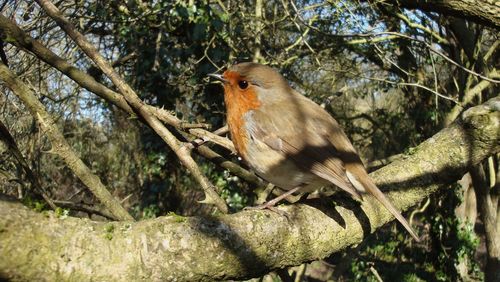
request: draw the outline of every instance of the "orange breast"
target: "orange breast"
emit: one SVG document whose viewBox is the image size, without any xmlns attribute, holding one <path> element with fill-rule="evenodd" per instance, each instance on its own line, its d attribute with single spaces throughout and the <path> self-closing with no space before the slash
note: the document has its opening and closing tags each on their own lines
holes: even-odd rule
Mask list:
<svg viewBox="0 0 500 282">
<path fill-rule="evenodd" d="M 250 86 L 244 90 L 239 89 L 237 83 L 239 77 L 233 72 L 225 72 L 224 77 L 230 81 L 224 87 L 224 98 L 227 110 L 227 121 L 231 135 L 231 138 L 237 151 L 241 157 L 246 158 L 246 143 L 248 142 L 249 136 L 245 126 L 245 121 L 243 117 L 249 111 L 259 108 L 260 104 L 257 95 L 253 88 L 255 86 Z"/>
</svg>

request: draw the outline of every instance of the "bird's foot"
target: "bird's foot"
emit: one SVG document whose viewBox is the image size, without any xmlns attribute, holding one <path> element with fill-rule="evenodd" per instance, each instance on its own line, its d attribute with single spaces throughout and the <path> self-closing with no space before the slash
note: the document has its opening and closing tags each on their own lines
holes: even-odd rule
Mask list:
<svg viewBox="0 0 500 282">
<path fill-rule="evenodd" d="M 280 210 L 275 207 L 276 204 L 287 197 L 291 195 L 300 189 L 302 187 L 296 187 L 277 197 L 263 204 L 257 206 L 251 207 L 245 207 L 244 210 L 257 210 L 268 209 L 288 218 L 289 220 L 289 216 L 287 212 Z"/>
<path fill-rule="evenodd" d="M 281 210 L 276 207 L 275 206 L 276 203 L 272 201 L 269 201 L 263 204 L 251 207 L 246 207 L 242 210 L 251 210 L 249 211 L 256 210 L 262 210 L 267 209 L 276 213 L 282 216 L 284 216 L 288 218 L 288 213 L 285 211 Z"/>
</svg>

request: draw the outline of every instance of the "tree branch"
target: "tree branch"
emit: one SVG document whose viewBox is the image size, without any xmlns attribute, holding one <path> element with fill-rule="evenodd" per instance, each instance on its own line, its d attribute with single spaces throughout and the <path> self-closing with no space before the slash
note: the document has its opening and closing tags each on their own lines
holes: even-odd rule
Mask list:
<svg viewBox="0 0 500 282">
<path fill-rule="evenodd" d="M 472 102 L 474 98 L 478 96 L 486 89 L 491 86 L 491 82 L 486 80 L 482 80 L 473 87 L 466 92 L 463 97 L 461 102 L 455 105 L 446 115 L 444 120 L 444 124 L 447 125 L 454 121 L 459 115 L 462 110 Z M 496 79 L 500 79 L 500 74 L 495 68 L 487 75 L 491 78 Z"/>
<path fill-rule="evenodd" d="M 52 151 L 58 155 L 75 174 L 91 191 L 99 200 L 115 217 L 121 220 L 133 220 L 132 216 L 123 208 L 117 199 L 113 197 L 101 181 L 77 155 L 67 142 L 63 135 L 58 129 L 55 121 L 46 110 L 44 106 L 36 97 L 30 89 L 18 78 L 14 75 L 6 65 L 0 62 L 0 78 L 12 91 L 16 96 L 20 98 L 31 114 L 35 118 L 41 129 L 49 137 L 52 147 Z"/>
<path fill-rule="evenodd" d="M 247 211 L 210 218 L 171 216 L 131 223 L 122 222 L 104 223 L 72 218 L 58 219 L 52 213 L 38 214 L 14 202 L 6 200 L 0 201 L 0 274 L 7 278 L 30 280 L 42 277 L 48 280 L 110 280 L 114 281 L 159 280 L 197 281 L 239 279 L 258 276 L 272 269 L 281 268 L 323 258 L 348 246 L 359 243 L 370 233 L 394 218 L 371 196 L 366 196 L 362 204 L 336 196 L 335 205 L 315 207 L 303 204 L 278 207 L 289 214 L 285 217 L 271 211 Z M 416 204 L 429 195 L 457 180 L 472 166 L 500 150 L 500 96 L 480 106 L 469 109 L 454 123 L 417 147 L 412 153 L 371 174 L 380 188 L 391 191 L 386 194 L 398 209 L 404 210 Z"/>
<path fill-rule="evenodd" d="M 419 9 L 425 11 L 442 13 L 441 14 L 453 16 L 476 22 L 496 29 L 500 28 L 500 7 L 496 1 L 488 0 L 450 0 L 446 1 L 440 0 L 383 0 L 386 4 L 399 6 L 400 7 L 412 9 Z"/>
</svg>

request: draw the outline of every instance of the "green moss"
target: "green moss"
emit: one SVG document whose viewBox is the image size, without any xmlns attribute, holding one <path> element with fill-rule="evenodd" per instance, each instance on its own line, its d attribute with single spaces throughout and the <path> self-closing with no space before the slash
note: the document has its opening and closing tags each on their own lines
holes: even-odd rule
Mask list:
<svg viewBox="0 0 500 282">
<path fill-rule="evenodd" d="M 105 232 L 104 237 L 105 238 L 109 240 L 111 240 L 113 237 L 113 233 L 115 229 L 115 226 L 112 224 L 106 224 L 104 228 Z"/>
<path fill-rule="evenodd" d="M 131 228 L 131 224 L 127 223 L 123 225 L 120 229 L 122 231 L 127 231 Z"/>
<path fill-rule="evenodd" d="M 8 35 L 4 37 L 3 40 L 4 42 L 9 43 L 16 43 L 17 41 L 15 37 L 10 37 L 12 36 Z"/>
<path fill-rule="evenodd" d="M 170 212 L 166 214 L 168 215 L 166 216 L 171 216 L 174 220 L 174 221 L 178 223 L 185 222 L 187 220 L 186 217 L 185 217 L 175 214 L 175 212 Z"/>
<path fill-rule="evenodd" d="M 424 280 L 423 280 L 416 275 L 417 274 L 412 273 L 410 274 L 406 274 L 403 276 L 403 280 L 406 282 L 415 282 L 426 281 Z"/>
<path fill-rule="evenodd" d="M 109 224 L 105 225 L 105 231 L 108 233 L 112 233 L 114 231 L 115 227 L 113 224 Z"/>
<path fill-rule="evenodd" d="M 27 206 L 37 212 L 41 212 L 47 209 L 46 203 L 42 201 L 34 199 L 28 195 L 22 199 L 23 204 Z"/>
<path fill-rule="evenodd" d="M 58 206 L 54 212 L 55 216 L 62 219 L 67 218 L 69 214 L 69 209 L 64 209 L 59 207 Z"/>
<path fill-rule="evenodd" d="M 418 151 L 417 147 L 409 147 L 411 148 L 407 148 L 404 153 L 405 154 L 409 156 L 414 155 Z"/>
</svg>

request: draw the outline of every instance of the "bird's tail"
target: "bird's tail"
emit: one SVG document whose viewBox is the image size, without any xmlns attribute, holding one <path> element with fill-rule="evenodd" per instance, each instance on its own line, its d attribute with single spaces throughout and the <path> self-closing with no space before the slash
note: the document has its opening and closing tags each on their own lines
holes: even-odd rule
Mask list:
<svg viewBox="0 0 500 282">
<path fill-rule="evenodd" d="M 363 165 L 359 163 L 354 163 L 346 167 L 346 173 L 349 180 L 357 190 L 361 191 L 365 191 L 369 193 L 375 197 L 386 208 L 405 228 L 418 243 L 420 240 L 415 231 L 411 227 L 404 217 L 401 214 L 385 196 L 378 188 L 373 181 L 366 171 Z"/>
</svg>

